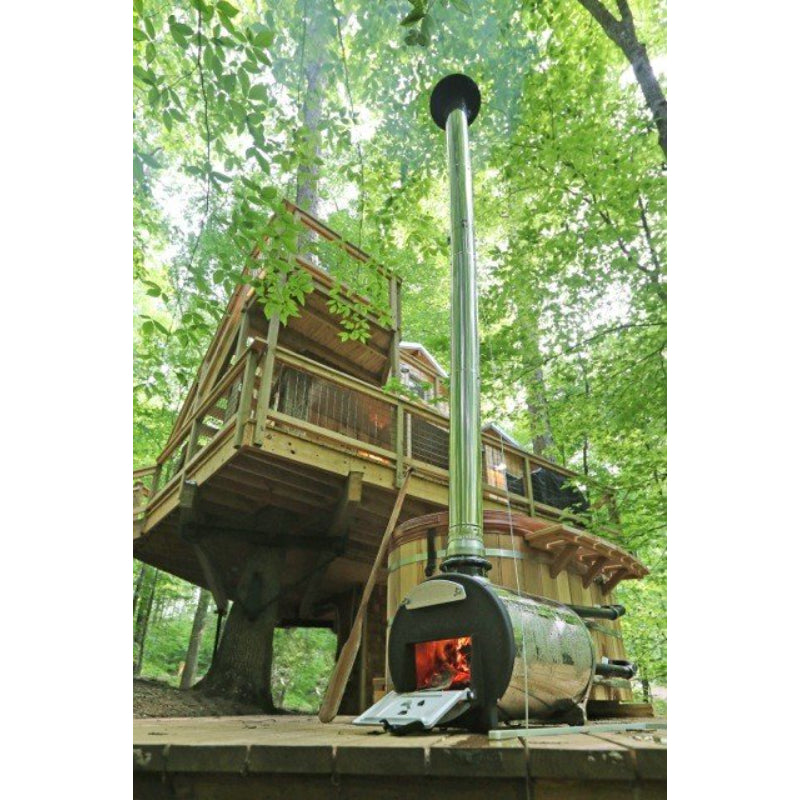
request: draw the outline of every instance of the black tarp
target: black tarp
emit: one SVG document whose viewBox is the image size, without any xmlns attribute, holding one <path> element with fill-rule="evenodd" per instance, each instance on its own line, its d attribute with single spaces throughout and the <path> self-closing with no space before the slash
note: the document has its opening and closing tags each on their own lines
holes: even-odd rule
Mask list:
<svg viewBox="0 0 800 800">
<path fill-rule="evenodd" d="M 589 506 L 587 498 L 578 490 L 568 484 L 568 479 L 563 476 L 544 468 L 539 468 L 531 472 L 533 495 L 535 501 L 557 508 L 572 511 L 576 513 L 588 512 Z"/>
<path fill-rule="evenodd" d="M 507 490 L 516 494 L 524 496 L 525 494 L 524 481 L 522 476 L 518 476 L 507 473 L 506 478 Z"/>
</svg>

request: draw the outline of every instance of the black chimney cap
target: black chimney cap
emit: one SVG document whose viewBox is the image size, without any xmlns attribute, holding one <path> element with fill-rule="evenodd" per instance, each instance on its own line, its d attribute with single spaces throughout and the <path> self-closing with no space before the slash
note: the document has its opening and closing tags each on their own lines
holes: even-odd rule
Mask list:
<svg viewBox="0 0 800 800">
<path fill-rule="evenodd" d="M 481 95 L 478 86 L 471 78 L 462 74 L 451 74 L 440 80 L 432 91 L 430 101 L 430 112 L 435 122 L 441 129 L 445 129 L 447 117 L 455 108 L 462 108 L 466 111 L 468 124 L 472 123 L 477 116 L 481 105 Z"/>
</svg>

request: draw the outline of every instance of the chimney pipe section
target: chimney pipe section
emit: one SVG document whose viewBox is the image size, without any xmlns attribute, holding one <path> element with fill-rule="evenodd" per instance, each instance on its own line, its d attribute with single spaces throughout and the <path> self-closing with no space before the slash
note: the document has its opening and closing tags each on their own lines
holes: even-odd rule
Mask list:
<svg viewBox="0 0 800 800">
<path fill-rule="evenodd" d="M 456 74 L 442 79 L 433 90 L 430 103 L 431 115 L 438 126 L 446 131 L 450 195 L 451 230 L 451 358 L 449 465 L 449 525 L 446 557 L 441 566 L 442 571 L 484 576 L 491 566 L 485 556 L 483 536 L 482 482 L 477 285 L 471 172 L 468 127 L 478 115 L 481 100 L 478 86 L 467 76 Z"/>
</svg>

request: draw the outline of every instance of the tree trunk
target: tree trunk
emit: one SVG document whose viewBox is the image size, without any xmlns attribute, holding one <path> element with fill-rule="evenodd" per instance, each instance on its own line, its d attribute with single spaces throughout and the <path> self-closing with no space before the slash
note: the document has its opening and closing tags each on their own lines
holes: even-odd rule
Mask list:
<svg viewBox="0 0 800 800">
<path fill-rule="evenodd" d="M 582 457 L 583 465 L 583 471 L 585 476 L 589 476 L 589 438 L 587 429 L 583 435 Z M 590 386 L 585 363 L 581 360 L 580 364 L 584 385 L 584 393 L 586 400 L 587 408 L 589 403 L 590 393 Z"/>
<path fill-rule="evenodd" d="M 285 552 L 277 549 L 261 547 L 254 551 L 247 561 L 216 655 L 206 675 L 194 688 L 211 695 L 223 695 L 245 703 L 259 706 L 268 713 L 275 712 L 271 687 L 271 679 L 274 629 L 278 620 L 278 597 L 280 589 L 280 578 Z"/>
<path fill-rule="evenodd" d="M 141 596 L 144 580 L 146 569 L 145 565 L 140 562 L 140 566 L 135 585 L 133 597 L 133 615 L 136 616 L 137 607 Z"/>
<path fill-rule="evenodd" d="M 140 676 L 144 657 L 147 632 L 156 594 L 157 586 L 160 575 L 159 571 L 152 567 L 145 567 L 151 577 L 148 587 L 148 595 L 142 598 L 139 606 L 134 633 L 134 641 L 136 653 L 134 663 L 134 676 Z"/>
<path fill-rule="evenodd" d="M 549 455 L 554 445 L 554 439 L 550 425 L 543 372 L 541 368 L 534 370 L 532 382 L 527 391 L 528 398 L 527 407 L 530 417 L 532 436 L 532 449 L 536 455 L 545 457 Z"/>
<path fill-rule="evenodd" d="M 209 591 L 201 588 L 199 595 L 185 660 L 185 665 L 181 676 L 180 689 L 189 689 L 194 681 L 202 638 L 206 623 L 208 608 L 211 596 Z"/>
<path fill-rule="evenodd" d="M 659 143 L 666 158 L 667 154 L 667 101 L 653 70 L 644 44 L 638 39 L 631 10 L 627 0 L 615 0 L 621 16 L 619 20 L 612 15 L 600 0 L 578 0 L 583 7 L 596 19 L 606 34 L 623 52 L 632 67 L 637 81 L 642 91 L 657 128 Z"/>
<path fill-rule="evenodd" d="M 329 42 L 330 14 L 330 6 L 320 0 L 310 0 L 308 12 L 309 16 L 305 23 L 304 66 L 305 91 L 301 115 L 303 137 L 308 144 L 308 155 L 302 160 L 298 170 L 296 204 L 316 217 L 319 213 L 319 185 L 320 165 L 314 162 L 322 156 L 320 126 L 322 119 L 324 92 L 327 81 L 327 46 Z"/>
</svg>

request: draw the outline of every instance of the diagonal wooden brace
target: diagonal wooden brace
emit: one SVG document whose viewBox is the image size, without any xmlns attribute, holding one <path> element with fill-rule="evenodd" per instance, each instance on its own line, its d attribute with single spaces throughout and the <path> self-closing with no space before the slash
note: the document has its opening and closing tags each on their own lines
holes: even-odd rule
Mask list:
<svg viewBox="0 0 800 800">
<path fill-rule="evenodd" d="M 362 499 L 363 472 L 357 471 L 351 471 L 348 475 L 325 539 L 341 539 L 348 534 L 353 514 L 360 504 Z M 319 554 L 315 569 L 310 579 L 300 604 L 299 614 L 301 618 L 313 615 L 313 610 L 317 595 L 324 579 L 327 569 L 331 562 L 330 556 L 324 552 Z"/>
<path fill-rule="evenodd" d="M 199 508 L 199 487 L 195 481 L 185 481 L 182 486 L 179 501 L 179 535 L 181 539 L 189 543 L 198 561 L 209 589 L 213 595 L 218 614 L 227 614 L 228 600 L 221 574 L 201 542 L 197 541 L 195 533 L 195 527 L 198 523 L 200 517 Z"/>
</svg>

